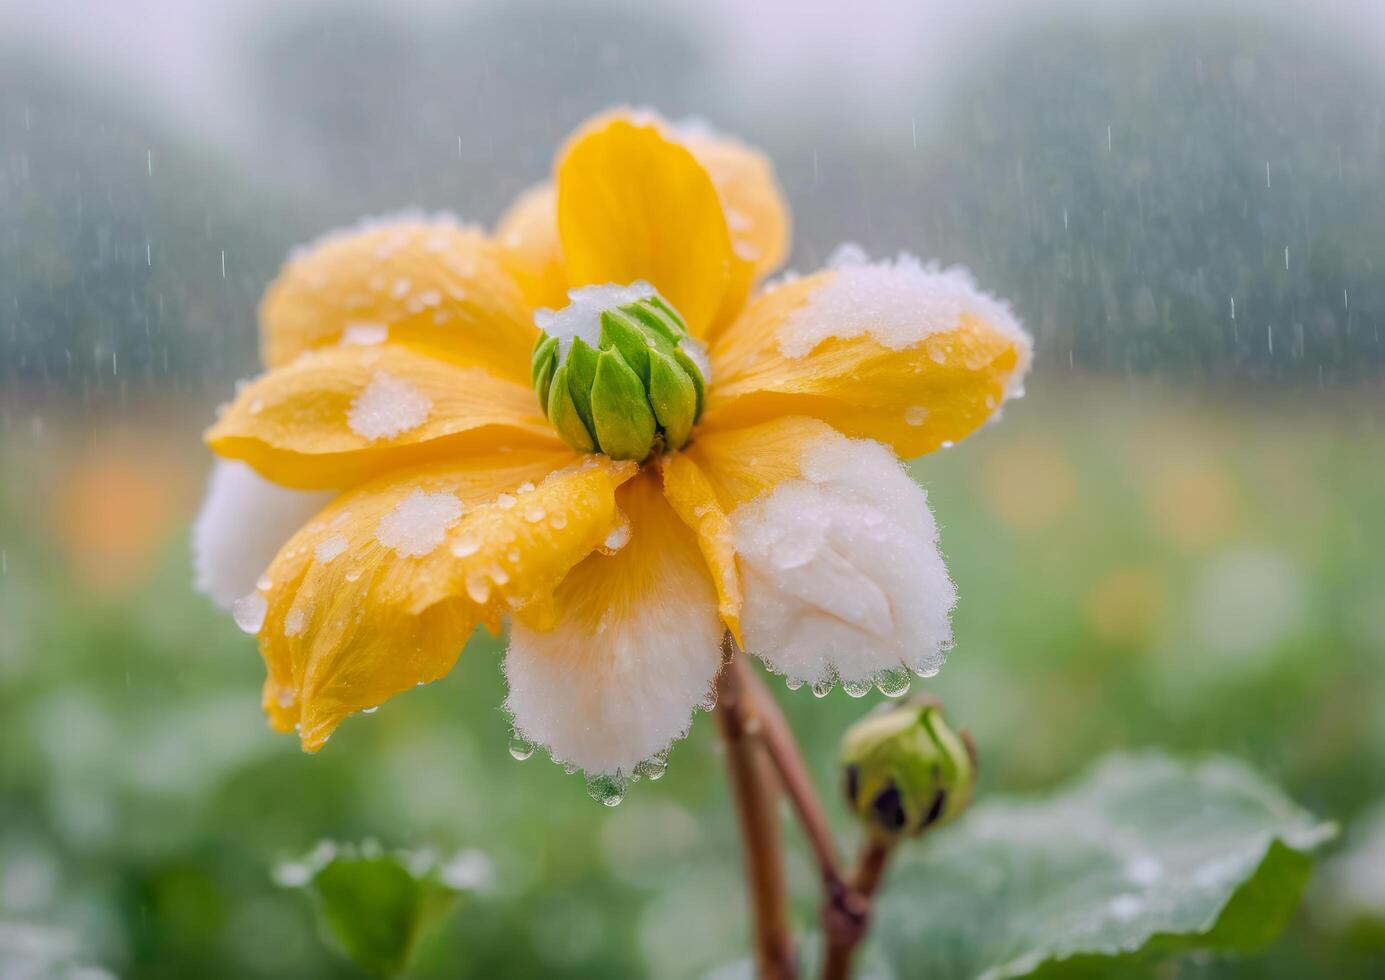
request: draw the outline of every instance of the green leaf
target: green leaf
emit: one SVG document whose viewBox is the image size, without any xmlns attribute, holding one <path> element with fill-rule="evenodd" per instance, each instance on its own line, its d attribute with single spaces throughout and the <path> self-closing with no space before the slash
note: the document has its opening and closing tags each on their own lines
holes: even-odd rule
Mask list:
<svg viewBox="0 0 1385 980">
<path fill-rule="evenodd" d="M 314 896 L 323 931 L 335 945 L 363 970 L 379 976 L 396 976 L 407 970 L 420 937 L 453 910 L 461 894 L 487 885 L 490 862 L 477 852 L 460 852 L 447 863 L 439 863 L 433 852 L 386 852 L 368 842 L 359 848 L 323 843 L 306 861 L 289 863 L 276 868 L 276 879 L 285 886 L 304 888 Z"/>
<path fill-rule="evenodd" d="M 1029 976 L 1110 976 L 1164 956 L 1194 949 L 1246 951 L 1264 946 L 1283 928 L 1296 905 L 1309 872 L 1309 853 L 1335 833 L 1333 825 L 1318 821 L 1241 764 L 1220 759 L 1190 765 L 1150 754 L 1109 756 L 1087 776 L 1051 798 L 1034 801 L 992 801 L 978 806 L 955 826 L 938 831 L 920 850 L 903 849 L 879 902 L 873 936 L 879 950 L 901 976 L 1001 978 Z"/>
</svg>

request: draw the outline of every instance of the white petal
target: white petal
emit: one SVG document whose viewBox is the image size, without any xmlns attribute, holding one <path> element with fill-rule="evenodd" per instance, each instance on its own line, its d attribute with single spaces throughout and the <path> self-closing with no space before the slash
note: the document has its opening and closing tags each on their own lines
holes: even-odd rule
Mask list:
<svg viewBox="0 0 1385 980">
<path fill-rule="evenodd" d="M 662 751 L 687 734 L 695 707 L 708 702 L 720 663 L 720 645 L 724 629 L 718 617 L 715 592 L 693 542 L 661 499 L 657 531 L 633 512 L 635 532 L 630 544 L 613 556 L 595 555 L 569 573 L 579 590 L 590 585 L 590 594 L 573 602 L 556 629 L 542 633 L 515 621 L 504 666 L 510 689 L 507 705 L 520 736 L 547 747 L 554 758 L 593 773 L 631 772 L 638 763 Z M 625 563 L 630 574 L 604 576 L 605 582 L 594 581 L 590 563 Z"/>
<path fill-rule="evenodd" d="M 747 649 L 761 656 L 773 670 L 803 682 L 870 681 L 884 669 L 897 669 L 901 664 L 921 673 L 936 672 L 951 641 L 949 617 L 956 593 L 938 549 L 937 530 L 924 493 L 886 447 L 874 442 L 833 435 L 808 443 L 800 460 L 801 478 L 782 481 L 771 493 L 739 507 L 732 515 L 745 599 L 741 619 Z"/>
<path fill-rule="evenodd" d="M 332 499 L 333 494 L 287 489 L 267 481 L 242 461 L 217 460 L 209 478 L 207 492 L 193 531 L 193 555 L 197 589 L 228 610 L 233 602 L 255 590 L 257 580 L 287 539 Z"/>
</svg>

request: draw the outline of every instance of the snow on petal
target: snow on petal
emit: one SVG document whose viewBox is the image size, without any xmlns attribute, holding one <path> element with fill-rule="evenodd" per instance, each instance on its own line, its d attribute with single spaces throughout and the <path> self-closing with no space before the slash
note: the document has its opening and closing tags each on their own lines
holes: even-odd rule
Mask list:
<svg viewBox="0 0 1385 980">
<path fill-rule="evenodd" d="M 220 460 L 215 463 L 208 484 L 207 493 L 193 531 L 193 555 L 197 588 L 226 610 L 256 589 L 258 580 L 284 542 L 329 502 L 333 494 L 286 489 L 263 478 L 244 462 Z"/>
<path fill-rule="evenodd" d="M 869 261 L 863 249 L 854 243 L 845 243 L 837 248 L 828 262 L 834 273 L 805 303 L 778 326 L 777 341 L 783 356 L 802 359 L 828 338 L 849 339 L 868 335 L 890 350 L 902 350 L 914 346 L 930 335 L 955 329 L 966 315 L 980 320 L 1014 343 L 1020 354 L 1020 365 L 1012 374 L 1012 385 L 1021 384 L 1032 356 L 1032 340 L 1006 303 L 980 290 L 969 271 L 959 266 L 944 268 L 935 263 L 923 264 L 913 254 L 901 253 L 893 260 Z"/>
<path fill-rule="evenodd" d="M 808 442 L 799 461 L 800 477 L 781 481 L 771 493 L 739 506 L 731 515 L 743 581 L 742 627 L 747 649 L 761 656 L 772 669 L 800 682 L 871 681 L 882 671 L 904 665 L 919 673 L 936 673 L 951 642 L 950 614 L 956 593 L 939 552 L 937 530 L 924 493 L 885 446 L 866 440 L 852 440 L 834 433 Z"/>
<path fill-rule="evenodd" d="M 404 556 L 421 557 L 431 553 L 443 542 L 447 531 L 460 517 L 463 511 L 463 504 L 454 494 L 443 492 L 431 493 L 415 490 L 381 519 L 376 532 L 378 542 Z"/>
<path fill-rule="evenodd" d="M 691 532 L 680 522 L 660 493 L 656 480 L 648 477 L 632 479 L 617 499 L 630 520 L 629 542 L 612 555 L 594 554 L 572 570 L 554 595 L 555 627 L 548 631 L 535 628 L 523 613 L 515 617 L 504 667 L 510 690 L 506 704 L 520 735 L 546 747 L 555 759 L 581 768 L 591 775 L 627 772 L 687 734 L 694 709 L 708 700 L 719 668 L 722 627 L 717 614 L 717 597 Z"/>
<path fill-rule="evenodd" d="M 409 382 L 394 377 L 378 370 L 352 403 L 348 415 L 348 424 L 354 433 L 372 441 L 392 438 L 415 429 L 427 421 L 432 404 L 430 399 Z"/>
</svg>

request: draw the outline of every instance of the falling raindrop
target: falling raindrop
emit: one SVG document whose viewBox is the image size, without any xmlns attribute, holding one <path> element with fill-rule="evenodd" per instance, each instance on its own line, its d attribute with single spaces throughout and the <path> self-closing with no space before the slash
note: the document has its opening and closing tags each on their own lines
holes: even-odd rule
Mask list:
<svg viewBox="0 0 1385 980">
<path fill-rule="evenodd" d="M 618 771 L 614 774 L 602 774 L 588 777 L 586 784 L 588 795 L 594 800 L 608 807 L 614 807 L 620 804 L 624 798 L 626 791 L 626 781 L 623 775 Z"/>
<path fill-rule="evenodd" d="M 535 748 L 533 743 L 517 734 L 513 734 L 508 743 L 508 750 L 511 757 L 518 761 L 524 761 L 532 756 Z"/>
</svg>

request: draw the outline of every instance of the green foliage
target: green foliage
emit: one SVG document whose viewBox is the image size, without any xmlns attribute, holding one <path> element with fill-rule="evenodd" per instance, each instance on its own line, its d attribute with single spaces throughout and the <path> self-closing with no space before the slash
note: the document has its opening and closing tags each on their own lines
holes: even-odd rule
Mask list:
<svg viewBox="0 0 1385 980">
<path fill-rule="evenodd" d="M 488 883 L 489 863 L 477 854 L 459 853 L 449 865 L 440 865 L 431 853 L 384 853 L 377 844 L 341 848 L 324 843 L 304 862 L 280 866 L 277 876 L 282 884 L 305 888 L 314 895 L 322 927 L 333 943 L 365 971 L 382 976 L 401 975 L 410 965 L 420 938 L 454 909 L 462 892 Z"/>
<path fill-rule="evenodd" d="M 1318 821 L 1243 766 L 1220 759 L 1189 766 L 1158 755 L 1110 756 L 1079 782 L 1049 798 L 1035 801 L 990 800 L 979 805 L 960 823 L 929 838 L 927 846 L 899 862 L 878 905 L 876 943 L 901 976 L 1000 978 L 1030 976 L 1103 976 L 1191 949 L 1246 952 L 1264 947 L 1284 927 L 1297 904 L 1309 870 L 1309 854 L 1334 834 L 1334 826 Z"/>
</svg>

